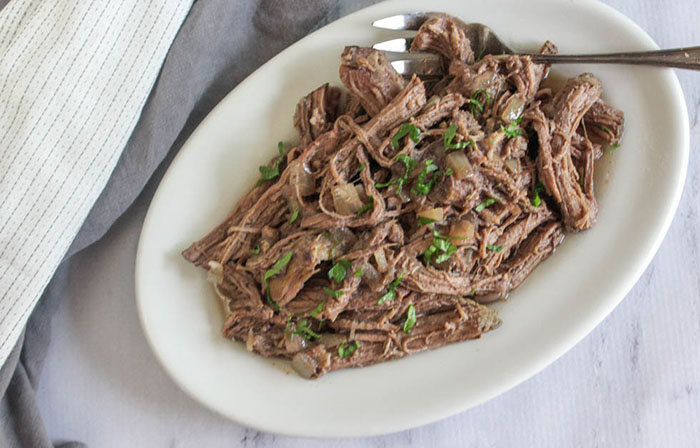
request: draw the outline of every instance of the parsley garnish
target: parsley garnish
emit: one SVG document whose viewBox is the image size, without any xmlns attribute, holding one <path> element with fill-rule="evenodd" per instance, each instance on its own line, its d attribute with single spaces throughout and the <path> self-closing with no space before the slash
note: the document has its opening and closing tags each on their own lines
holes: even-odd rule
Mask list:
<svg viewBox="0 0 700 448">
<path fill-rule="evenodd" d="M 368 211 L 373 209 L 374 205 L 374 201 L 372 196 L 369 196 L 369 202 L 363 205 L 363 207 L 357 212 L 357 216 L 360 216 Z"/>
<path fill-rule="evenodd" d="M 392 146 L 395 148 L 399 148 L 399 139 L 409 134 L 409 138 L 416 144 L 419 140 L 419 136 L 421 132 L 419 128 L 412 124 L 406 123 L 401 126 L 399 130 L 392 139 Z"/>
<path fill-rule="evenodd" d="M 355 341 L 351 341 L 346 347 L 346 343 L 347 342 L 343 341 L 338 348 L 338 354 L 340 358 L 346 358 L 351 356 L 361 345 Z"/>
<path fill-rule="evenodd" d="M 273 308 L 274 309 L 278 311 L 281 311 L 281 307 L 271 298 L 269 290 L 269 288 L 266 292 L 266 299 L 267 301 Z"/>
<path fill-rule="evenodd" d="M 339 298 L 345 294 L 345 291 L 341 290 L 337 291 L 327 287 L 323 287 L 323 291 L 330 296 L 335 298 Z"/>
<path fill-rule="evenodd" d="M 476 116 L 476 110 L 482 113 L 485 106 L 489 104 L 491 98 L 489 93 L 483 89 L 477 89 L 469 100 L 469 103 L 471 103 L 471 111 L 472 115 Z M 484 94 L 485 100 L 483 104 L 476 98 L 481 94 Z"/>
<path fill-rule="evenodd" d="M 613 134 L 613 132 L 607 127 L 603 125 L 598 125 L 599 128 L 605 132 L 611 134 Z"/>
<path fill-rule="evenodd" d="M 342 283 L 345 278 L 347 274 L 347 270 L 351 267 L 351 262 L 348 260 L 338 260 L 328 272 L 329 279 L 333 280 L 338 283 Z"/>
<path fill-rule="evenodd" d="M 498 198 L 490 198 L 483 202 L 482 202 L 476 206 L 474 210 L 478 213 L 482 211 L 486 208 L 492 205 L 497 202 L 498 202 Z"/>
<path fill-rule="evenodd" d="M 477 288 L 475 287 L 477 286 L 473 287 L 470 293 L 470 296 L 474 296 L 476 292 Z"/>
<path fill-rule="evenodd" d="M 512 138 L 523 134 L 523 130 L 518 127 L 523 117 L 521 114 L 517 119 L 513 121 L 505 128 L 502 124 L 500 127 L 507 137 Z"/>
<path fill-rule="evenodd" d="M 541 202 L 540 192 L 541 193 L 545 192 L 545 188 L 542 183 L 538 181 L 533 190 L 534 196 L 531 202 L 533 206 L 538 207 L 540 206 Z"/>
<path fill-rule="evenodd" d="M 358 173 L 362 173 L 364 171 L 365 167 L 366 166 L 364 162 L 362 163 L 361 163 Z"/>
<path fill-rule="evenodd" d="M 292 213 L 289 220 L 289 224 L 291 224 L 298 218 L 300 211 L 300 209 L 299 208 L 295 208 Z"/>
<path fill-rule="evenodd" d="M 252 250 L 251 248 L 251 253 L 255 254 L 256 255 L 260 253 L 261 251 L 261 249 L 260 244 L 257 244 Z"/>
<path fill-rule="evenodd" d="M 410 334 L 417 321 L 416 316 L 414 304 L 410 304 L 408 308 L 407 313 L 407 317 L 403 327 L 403 331 L 408 334 Z"/>
<path fill-rule="evenodd" d="M 280 158 L 278 159 L 273 167 L 270 167 L 265 165 L 258 167 L 261 174 L 261 177 L 256 184 L 257 187 L 268 180 L 274 179 L 276 177 L 280 175 L 279 168 L 280 164 L 285 154 L 284 149 L 284 144 L 280 141 L 278 144 L 278 151 L 280 154 Z"/>
<path fill-rule="evenodd" d="M 399 285 L 403 278 L 403 273 L 401 273 L 389 286 L 388 290 L 385 294 L 381 296 L 376 305 L 380 305 L 387 300 L 393 300 L 397 297 L 396 288 Z"/>
<path fill-rule="evenodd" d="M 434 164 L 432 160 L 425 160 L 425 167 L 421 171 L 418 176 L 416 183 L 411 192 L 416 195 L 427 195 L 430 191 L 432 187 L 438 180 L 438 174 L 432 176 L 428 180 L 428 174 L 437 170 L 438 170 L 438 166 Z"/>
<path fill-rule="evenodd" d="M 363 275 L 363 271 L 361 267 L 359 265 L 353 275 L 355 277 L 361 277 Z"/>
<path fill-rule="evenodd" d="M 310 313 L 311 316 L 314 317 L 318 316 L 323 310 L 326 302 L 324 299 L 323 301 L 318 304 Z"/>
<path fill-rule="evenodd" d="M 297 335 L 298 335 L 308 340 L 317 339 L 321 337 L 318 333 L 314 332 L 308 325 L 308 322 L 305 318 L 296 324 L 296 329 L 291 333 Z"/>
<path fill-rule="evenodd" d="M 396 157 L 396 161 L 401 161 L 405 165 L 406 169 L 404 173 L 401 177 L 397 178 L 385 183 L 379 183 L 375 184 L 375 188 L 384 188 L 396 184 L 398 184 L 396 191 L 397 195 L 401 193 L 403 185 L 407 180 L 409 175 L 417 163 L 405 154 L 401 154 Z"/>
<path fill-rule="evenodd" d="M 293 251 L 290 251 L 285 254 L 274 264 L 272 268 L 267 270 L 264 275 L 264 283 L 267 287 L 268 279 L 280 273 L 289 263 L 293 256 Z"/>
<path fill-rule="evenodd" d="M 499 245 L 487 245 L 487 249 L 490 251 L 499 252 L 503 249 L 503 247 Z"/>
<path fill-rule="evenodd" d="M 609 146 L 609 150 L 610 154 L 614 153 L 614 151 L 621 145 L 617 144 L 612 144 Z"/>
<path fill-rule="evenodd" d="M 460 149 L 465 148 L 472 144 L 471 140 L 459 143 L 452 143 L 455 137 L 457 132 L 457 127 L 454 123 L 449 125 L 445 132 L 443 136 L 443 143 L 446 152 L 453 149 Z"/>
<path fill-rule="evenodd" d="M 419 226 L 422 226 L 430 224 L 435 222 L 436 220 L 430 218 L 422 217 L 418 217 L 418 220 Z"/>
<path fill-rule="evenodd" d="M 454 173 L 452 169 L 451 168 L 447 168 L 445 171 L 444 175 L 446 176 L 450 176 Z"/>
<path fill-rule="evenodd" d="M 443 235 L 436 231 L 433 231 L 433 242 L 424 252 L 424 258 L 427 264 L 436 263 L 434 264 L 439 264 L 447 260 L 457 251 L 458 247 L 449 241 L 451 239 L 466 239 L 462 237 L 451 237 Z"/>
</svg>

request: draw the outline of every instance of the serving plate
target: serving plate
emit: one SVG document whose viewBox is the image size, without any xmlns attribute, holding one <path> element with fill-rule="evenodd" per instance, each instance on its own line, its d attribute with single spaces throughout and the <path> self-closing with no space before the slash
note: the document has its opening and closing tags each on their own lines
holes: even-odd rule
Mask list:
<svg viewBox="0 0 700 448">
<path fill-rule="evenodd" d="M 336 372 L 311 382 L 295 375 L 286 362 L 268 360 L 247 352 L 242 344 L 224 340 L 220 335 L 223 314 L 202 270 L 192 267 L 179 253 L 225 218 L 258 177 L 257 168 L 275 154 L 277 140 L 296 141 L 291 119 L 298 99 L 327 80 L 338 86 L 338 58 L 345 44 L 369 45 L 396 35 L 370 27 L 371 21 L 398 13 L 425 10 L 445 11 L 466 20 L 487 23 L 509 46 L 532 51 L 549 38 L 565 53 L 581 53 L 657 49 L 651 38 L 625 16 L 598 2 L 546 0 L 436 1 L 398 0 L 369 7 L 322 28 L 280 53 L 234 89 L 209 115 L 187 141 L 163 179 L 152 202 L 141 233 L 136 266 L 137 304 L 144 332 L 157 358 L 180 387 L 207 407 L 246 426 L 286 435 L 322 437 L 366 436 L 398 431 L 440 419 L 467 409 L 508 390 L 538 372 L 574 346 L 613 310 L 641 275 L 661 243 L 678 204 L 688 161 L 688 118 L 682 93 L 674 73 L 670 69 L 585 65 L 557 66 L 558 72 L 568 76 L 591 70 L 604 82 L 605 100 L 626 112 L 626 130 L 622 145 L 614 154 L 606 154 L 597 165 L 596 190 L 601 212 L 596 227 L 583 233 L 568 236 L 559 250 L 499 307 L 503 322 L 502 327 L 478 339 L 370 367 Z"/>
</svg>

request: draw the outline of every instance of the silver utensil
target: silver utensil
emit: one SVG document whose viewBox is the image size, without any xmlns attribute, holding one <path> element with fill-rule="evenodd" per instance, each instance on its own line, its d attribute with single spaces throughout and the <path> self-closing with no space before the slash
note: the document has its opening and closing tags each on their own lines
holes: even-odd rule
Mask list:
<svg viewBox="0 0 700 448">
<path fill-rule="evenodd" d="M 416 31 L 428 19 L 436 16 L 449 17 L 461 27 L 470 41 L 474 55 L 493 54 L 508 54 L 529 55 L 535 62 L 548 64 L 565 63 L 594 63 L 643 65 L 669 67 L 696 70 L 700 70 L 700 47 L 690 47 L 655 51 L 625 52 L 602 54 L 560 55 L 524 53 L 516 52 L 501 41 L 498 37 L 488 26 L 477 23 L 466 23 L 455 17 L 444 13 L 432 12 L 418 12 L 387 17 L 373 22 L 374 27 L 391 30 L 404 31 Z M 409 53 L 413 37 L 388 40 L 375 44 L 373 48 L 384 51 L 390 58 L 395 69 L 402 75 L 416 74 L 420 76 L 439 76 L 442 71 L 441 61 L 436 55 L 425 53 Z"/>
</svg>

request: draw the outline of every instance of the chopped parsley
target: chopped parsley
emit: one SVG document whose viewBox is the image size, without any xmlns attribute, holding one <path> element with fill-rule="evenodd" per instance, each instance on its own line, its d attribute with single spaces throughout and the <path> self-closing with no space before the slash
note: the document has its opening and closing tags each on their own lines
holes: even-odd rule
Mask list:
<svg viewBox="0 0 700 448">
<path fill-rule="evenodd" d="M 338 356 L 341 358 L 346 358 L 351 356 L 361 345 L 356 341 L 352 341 L 347 344 L 344 340 L 338 348 Z"/>
<path fill-rule="evenodd" d="M 614 151 L 621 145 L 617 144 L 612 144 L 609 146 L 609 150 L 610 154 L 614 153 Z"/>
<path fill-rule="evenodd" d="M 523 116 L 521 114 L 517 119 L 513 121 L 505 128 L 502 124 L 500 127 L 507 137 L 512 138 L 523 134 L 523 130 L 518 126 L 522 120 Z"/>
<path fill-rule="evenodd" d="M 403 327 L 403 331 L 408 334 L 410 334 L 417 321 L 416 316 L 414 304 L 410 304 L 408 308 L 407 313 L 407 317 Z"/>
<path fill-rule="evenodd" d="M 603 125 L 598 125 L 599 128 L 603 131 L 610 134 L 613 134 L 613 132 L 607 127 Z"/>
<path fill-rule="evenodd" d="M 490 198 L 483 202 L 482 202 L 476 206 L 474 210 L 478 213 L 482 211 L 486 208 L 492 205 L 497 202 L 498 202 L 498 198 Z"/>
<path fill-rule="evenodd" d="M 264 283 L 267 287 L 268 279 L 280 273 L 289 263 L 293 256 L 293 251 L 289 251 L 282 256 L 273 266 L 272 268 L 267 270 L 264 275 Z"/>
<path fill-rule="evenodd" d="M 533 206 L 538 207 L 540 206 L 542 199 L 541 201 L 540 193 L 544 193 L 545 189 L 544 185 L 540 182 L 538 181 L 533 190 L 534 196 L 531 202 Z"/>
<path fill-rule="evenodd" d="M 476 116 L 476 110 L 481 114 L 485 106 L 489 104 L 491 100 L 490 94 L 483 89 L 477 89 L 469 100 L 469 103 L 471 103 L 471 111 L 472 115 Z M 485 97 L 484 104 L 477 99 L 482 93 Z"/>
<path fill-rule="evenodd" d="M 381 296 L 376 305 L 380 305 L 387 300 L 393 300 L 397 297 L 396 288 L 399 285 L 403 278 L 403 273 L 401 273 L 389 286 L 388 290 L 385 294 Z"/>
<path fill-rule="evenodd" d="M 358 173 L 362 173 L 365 169 L 366 165 L 363 161 L 363 163 L 361 163 Z"/>
<path fill-rule="evenodd" d="M 300 210 L 298 207 L 294 209 L 289 219 L 289 224 L 291 224 L 295 222 L 299 215 L 300 211 Z"/>
<path fill-rule="evenodd" d="M 255 254 L 256 255 L 260 253 L 261 251 L 261 249 L 260 244 L 257 244 L 252 250 L 251 248 L 251 253 Z"/>
<path fill-rule="evenodd" d="M 318 316 L 323 310 L 325 306 L 326 301 L 324 300 L 318 304 L 310 313 L 311 316 L 314 317 Z"/>
<path fill-rule="evenodd" d="M 374 201 L 372 196 L 369 196 L 369 202 L 363 205 L 363 207 L 357 212 L 357 216 L 360 216 L 368 211 L 373 209 L 374 205 Z"/>
<path fill-rule="evenodd" d="M 361 277 L 363 275 L 363 271 L 361 267 L 359 265 L 353 275 L 355 277 Z"/>
<path fill-rule="evenodd" d="M 419 174 L 415 185 L 411 191 L 414 195 L 427 195 L 430 191 L 433 185 L 438 181 L 439 177 L 437 174 L 433 175 L 428 179 L 429 172 L 430 173 L 438 170 L 438 166 L 434 164 L 432 160 L 426 160 L 424 167 Z"/>
<path fill-rule="evenodd" d="M 405 166 L 405 170 L 404 174 L 400 177 L 385 183 L 379 183 L 375 184 L 375 188 L 384 188 L 392 185 L 397 184 L 396 193 L 399 194 L 401 193 L 403 185 L 407 180 L 409 175 L 413 170 L 415 168 L 416 162 L 409 157 L 409 156 L 405 154 L 401 154 L 396 157 L 396 161 L 401 161 Z"/>
<path fill-rule="evenodd" d="M 430 218 L 422 217 L 418 217 L 418 220 L 419 226 L 422 226 L 430 224 L 436 222 L 436 220 Z"/>
<path fill-rule="evenodd" d="M 470 296 L 474 296 L 476 292 L 477 288 L 475 287 L 477 286 L 473 287 L 470 293 Z"/>
<path fill-rule="evenodd" d="M 496 252 L 500 252 L 503 248 L 502 246 L 498 245 L 487 245 L 487 249 L 490 251 Z"/>
<path fill-rule="evenodd" d="M 270 278 L 278 274 L 285 268 L 292 258 L 293 254 L 293 250 L 285 254 L 274 264 L 272 268 L 267 270 L 264 275 L 264 283 L 266 290 L 266 300 L 272 307 L 278 311 L 282 308 L 272 299 L 268 288 L 267 287 L 269 278 Z"/>
<path fill-rule="evenodd" d="M 450 176 L 454 173 L 452 169 L 451 168 L 447 168 L 444 173 L 445 176 Z"/>
<path fill-rule="evenodd" d="M 317 339 L 321 337 L 318 333 L 314 332 L 308 325 L 308 322 L 305 318 L 295 325 L 295 329 L 292 334 L 298 335 L 308 340 Z"/>
<path fill-rule="evenodd" d="M 457 251 L 458 247 L 450 242 L 451 239 L 466 239 L 461 237 L 451 237 L 443 235 L 436 231 L 433 231 L 433 242 L 424 252 L 424 259 L 427 265 L 433 263 L 439 264 L 447 260 Z"/>
<path fill-rule="evenodd" d="M 265 165 L 258 167 L 261 174 L 260 178 L 256 184 L 257 187 L 266 181 L 276 178 L 280 174 L 279 169 L 280 164 L 285 154 L 283 141 L 278 142 L 278 152 L 280 153 L 280 157 L 275 163 L 273 167 L 270 167 Z"/>
<path fill-rule="evenodd" d="M 465 142 L 457 143 L 452 143 L 455 137 L 457 132 L 457 127 L 454 123 L 449 125 L 445 132 L 443 136 L 443 142 L 445 151 L 449 151 L 453 149 L 460 149 L 465 148 L 472 144 L 471 140 Z"/>
<path fill-rule="evenodd" d="M 342 283 L 345 278 L 346 278 L 347 272 L 351 265 L 351 262 L 348 260 L 338 260 L 328 272 L 329 279 L 333 280 L 338 283 Z"/>
<path fill-rule="evenodd" d="M 409 138 L 416 144 L 419 140 L 419 136 L 421 132 L 419 128 L 412 124 L 408 123 L 402 125 L 392 139 L 392 146 L 395 148 L 399 148 L 399 139 L 403 138 L 404 136 L 409 135 Z"/>
<path fill-rule="evenodd" d="M 339 298 L 345 294 L 345 291 L 341 290 L 337 291 L 327 287 L 323 287 L 323 291 L 330 296 L 335 298 Z"/>
</svg>

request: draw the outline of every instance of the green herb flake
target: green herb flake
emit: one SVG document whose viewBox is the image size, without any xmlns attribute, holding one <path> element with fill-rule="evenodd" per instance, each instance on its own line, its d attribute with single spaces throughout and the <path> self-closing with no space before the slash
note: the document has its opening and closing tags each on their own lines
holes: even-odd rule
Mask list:
<svg viewBox="0 0 700 448">
<path fill-rule="evenodd" d="M 499 245 L 487 245 L 487 248 L 489 251 L 498 252 L 502 251 L 503 247 Z"/>
<path fill-rule="evenodd" d="M 308 326 L 308 322 L 305 318 L 295 325 L 295 329 L 292 334 L 298 335 L 308 340 L 321 338 L 321 335 L 315 332 Z"/>
<path fill-rule="evenodd" d="M 477 109 L 480 115 L 486 106 L 490 103 L 491 97 L 489 93 L 483 89 L 477 89 L 469 100 L 469 102 L 471 105 L 471 111 L 472 115 L 476 116 Z M 483 103 L 478 99 L 480 95 L 484 95 L 484 101 Z"/>
<path fill-rule="evenodd" d="M 419 128 L 412 124 L 408 123 L 402 125 L 392 139 L 392 146 L 395 148 L 399 148 L 400 145 L 399 140 L 409 134 L 409 138 L 416 144 L 419 140 L 419 136 L 421 132 Z"/>
<path fill-rule="evenodd" d="M 474 296 L 476 292 L 477 288 L 475 287 L 477 286 L 473 287 L 470 293 L 470 296 Z"/>
<path fill-rule="evenodd" d="M 278 150 L 280 157 L 275 163 L 273 167 L 270 167 L 265 165 L 258 167 L 261 174 L 260 178 L 256 184 L 257 187 L 268 180 L 271 180 L 275 178 L 280 175 L 279 167 L 285 154 L 283 141 L 279 141 L 278 144 Z"/>
<path fill-rule="evenodd" d="M 424 259 L 427 265 L 433 263 L 438 264 L 448 260 L 458 249 L 458 247 L 450 242 L 451 239 L 467 239 L 462 237 L 451 237 L 443 235 L 436 231 L 434 231 L 432 244 L 424 251 Z"/>
<path fill-rule="evenodd" d="M 342 283 L 345 278 L 346 278 L 347 272 L 351 265 L 351 262 L 348 260 L 338 260 L 328 272 L 329 279 L 333 280 L 338 283 Z"/>
<path fill-rule="evenodd" d="M 397 297 L 396 288 L 399 285 L 403 278 L 403 273 L 401 273 L 389 286 L 388 290 L 385 294 L 381 296 L 376 305 L 380 305 L 388 300 L 393 300 Z"/>
<path fill-rule="evenodd" d="M 545 191 L 545 187 L 542 183 L 538 181 L 533 190 L 534 196 L 531 202 L 533 206 L 538 207 L 539 207 L 542 201 L 540 194 L 544 192 Z"/>
<path fill-rule="evenodd" d="M 281 307 L 271 298 L 269 290 L 269 288 L 266 292 L 266 299 L 267 301 L 273 308 L 274 309 L 278 311 L 281 311 Z"/>
<path fill-rule="evenodd" d="M 436 220 L 430 218 L 422 217 L 418 217 L 418 222 L 419 226 L 422 226 L 430 224 L 435 222 Z"/>
<path fill-rule="evenodd" d="M 289 219 L 289 224 L 290 224 L 294 223 L 297 219 L 299 215 L 300 211 L 300 210 L 298 207 L 293 210 L 291 215 Z"/>
<path fill-rule="evenodd" d="M 616 149 L 619 148 L 620 144 L 612 144 L 609 146 L 609 150 L 610 154 L 613 154 Z"/>
<path fill-rule="evenodd" d="M 339 298 L 345 294 L 345 291 L 341 290 L 337 291 L 327 287 L 323 287 L 323 291 L 330 296 L 335 298 Z"/>
<path fill-rule="evenodd" d="M 366 168 L 366 164 L 364 162 L 362 163 L 361 163 L 358 173 L 362 173 L 365 169 Z"/>
<path fill-rule="evenodd" d="M 338 356 L 343 359 L 351 356 L 357 349 L 362 346 L 356 341 L 351 341 L 349 344 L 343 341 L 338 348 Z"/>
<path fill-rule="evenodd" d="M 482 202 L 476 206 L 474 210 L 478 213 L 482 211 L 486 208 L 498 202 L 498 198 L 490 198 L 483 202 Z"/>
<path fill-rule="evenodd" d="M 417 321 L 416 316 L 415 308 L 412 303 L 408 308 L 407 313 L 407 317 L 403 327 L 403 331 L 408 334 L 410 334 Z"/>
<path fill-rule="evenodd" d="M 314 317 L 318 316 L 323 310 L 325 306 L 326 302 L 326 300 L 324 300 L 318 304 L 310 313 L 311 316 Z"/>
<path fill-rule="evenodd" d="M 289 251 L 282 256 L 273 266 L 273 267 L 265 272 L 264 277 L 264 284 L 267 285 L 269 278 L 270 278 L 280 273 L 289 263 L 293 256 L 293 251 Z"/>
<path fill-rule="evenodd" d="M 502 124 L 500 127 L 507 137 L 512 138 L 523 134 L 523 130 L 518 126 L 522 120 L 523 116 L 521 114 L 517 119 L 513 121 L 505 128 Z"/>
<path fill-rule="evenodd" d="M 438 170 L 438 166 L 434 164 L 432 160 L 426 160 L 424 168 L 422 169 L 417 178 L 416 183 L 411 192 L 416 195 L 427 195 L 440 177 L 436 174 L 429 177 L 428 179 L 428 175 L 433 172 Z"/>
<path fill-rule="evenodd" d="M 399 194 L 401 193 L 404 183 L 407 181 L 408 177 L 415 167 L 416 163 L 415 161 L 411 159 L 407 154 L 401 154 L 396 157 L 396 161 L 401 161 L 405 166 L 405 170 L 404 174 L 400 177 L 385 183 L 378 183 L 374 186 L 379 189 L 387 187 L 392 185 L 397 184 L 396 193 Z"/>
<path fill-rule="evenodd" d="M 356 269 L 356 270 L 353 275 L 354 277 L 359 278 L 357 277 L 362 277 L 363 273 L 363 271 L 361 267 L 359 265 Z"/>
<path fill-rule="evenodd" d="M 444 173 L 445 176 L 450 176 L 454 173 L 452 169 L 451 168 L 447 168 Z"/>
<path fill-rule="evenodd" d="M 257 244 L 252 250 L 251 248 L 251 253 L 256 255 L 259 254 L 260 254 L 261 250 L 260 244 Z"/>
<path fill-rule="evenodd" d="M 612 135 L 613 133 L 609 128 L 603 125 L 598 125 L 599 128 L 603 131 Z"/>
<path fill-rule="evenodd" d="M 445 132 L 443 136 L 443 142 L 445 151 L 449 151 L 455 149 L 461 149 L 467 147 L 473 143 L 471 140 L 465 142 L 457 143 L 453 143 L 453 141 L 456 136 L 457 131 L 457 127 L 454 123 L 449 125 Z"/>
<path fill-rule="evenodd" d="M 357 216 L 360 216 L 365 213 L 373 209 L 374 207 L 374 201 L 372 196 L 369 196 L 369 202 L 363 205 L 363 207 L 357 212 Z"/>
</svg>

